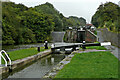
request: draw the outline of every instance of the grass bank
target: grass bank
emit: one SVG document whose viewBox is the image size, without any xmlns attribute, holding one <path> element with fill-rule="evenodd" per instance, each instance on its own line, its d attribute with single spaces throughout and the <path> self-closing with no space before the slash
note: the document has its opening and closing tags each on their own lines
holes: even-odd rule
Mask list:
<svg viewBox="0 0 120 80">
<path fill-rule="evenodd" d="M 107 52 L 94 52 L 84 53 L 80 53 L 74 54 L 76 55 L 72 58 L 71 62 L 64 66 L 64 68 L 58 72 L 58 73 L 55 77 L 55 79 L 60 78 L 118 78 L 118 60 L 115 56 L 110 53 L 111 52 L 105 51 Z"/>
<path fill-rule="evenodd" d="M 14 51 L 8 52 L 9 56 L 11 59 L 13 61 L 24 58 L 30 56 L 40 53 L 37 51 L 37 47 L 34 48 L 22 49 Z M 47 50 L 43 48 L 45 47 L 40 47 L 40 52 L 43 51 Z M 4 63 L 3 59 L 2 62 L 3 63 Z M 49 48 L 50 50 L 50 47 Z"/>
<path fill-rule="evenodd" d="M 89 46 L 91 47 L 86 47 L 86 49 L 91 49 L 102 50 L 108 50 L 103 46 Z"/>
<path fill-rule="evenodd" d="M 103 46 L 89 46 L 91 47 L 86 47 L 86 49 L 91 49 L 102 50 L 108 50 Z M 81 47 L 80 49 L 82 49 Z"/>
</svg>

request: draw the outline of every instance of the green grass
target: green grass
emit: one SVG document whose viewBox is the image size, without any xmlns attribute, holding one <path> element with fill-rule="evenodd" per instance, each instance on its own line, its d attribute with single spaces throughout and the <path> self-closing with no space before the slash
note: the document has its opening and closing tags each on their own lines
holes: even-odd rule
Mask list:
<svg viewBox="0 0 120 80">
<path fill-rule="evenodd" d="M 102 50 L 108 50 L 103 46 L 89 46 L 91 47 L 86 47 L 86 49 L 91 49 Z"/>
<path fill-rule="evenodd" d="M 74 54 L 76 55 L 72 58 L 71 62 L 64 66 L 64 68 L 58 72 L 58 73 L 55 77 L 54 79 L 61 78 L 118 78 L 118 59 L 113 55 L 109 52 L 108 51 L 106 52 L 96 52 L 82 53 Z"/>
<path fill-rule="evenodd" d="M 26 49 L 23 49 L 14 51 L 8 52 L 9 56 L 11 59 L 13 61 L 24 58 L 30 56 L 34 55 L 38 53 L 39 53 L 37 50 L 37 48 L 30 48 Z M 41 51 L 45 51 L 46 49 L 43 48 L 45 47 L 40 47 L 40 53 Z M 2 59 L 2 63 L 4 63 L 4 61 Z M 50 47 L 49 48 L 50 50 Z"/>
<path fill-rule="evenodd" d="M 101 43 L 97 41 L 95 42 L 93 43 Z"/>
<path fill-rule="evenodd" d="M 86 49 L 91 49 L 102 50 L 108 50 L 103 46 L 89 46 L 91 47 L 86 47 Z M 80 49 L 82 49 L 81 47 Z"/>
<path fill-rule="evenodd" d="M 97 31 L 94 31 L 94 34 L 97 35 Z"/>
</svg>

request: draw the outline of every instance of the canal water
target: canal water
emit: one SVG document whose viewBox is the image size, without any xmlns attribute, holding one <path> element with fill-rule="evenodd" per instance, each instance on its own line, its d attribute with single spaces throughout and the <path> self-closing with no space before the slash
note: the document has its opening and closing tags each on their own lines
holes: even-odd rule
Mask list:
<svg viewBox="0 0 120 80">
<path fill-rule="evenodd" d="M 47 56 L 42 58 L 31 64 L 19 70 L 16 70 L 16 72 L 14 72 L 4 75 L 3 76 L 4 79 L 11 78 L 41 78 L 54 67 L 62 60 L 68 55 L 65 54 L 51 54 Z M 40 47 L 44 46 L 44 43 L 35 43 L 37 44 L 32 44 L 18 45 L 6 46 L 2 46 L 2 49 L 8 52 L 11 51 L 22 49 L 34 47 Z M 54 46 L 67 45 L 70 43 L 66 44 L 68 43 L 63 43 L 63 39 L 65 32 L 53 32 L 52 35 L 54 44 L 56 45 Z M 48 46 L 51 46 L 52 43 L 49 43 Z M 60 43 L 55 43 L 58 42 Z"/>
<path fill-rule="evenodd" d="M 64 54 L 51 54 L 38 60 L 29 66 L 25 67 L 24 69 L 20 70 L 17 72 L 7 74 L 7 77 L 6 75 L 2 77 L 7 78 L 41 78 L 54 67 L 62 60 L 68 55 Z"/>
<path fill-rule="evenodd" d="M 66 54 L 51 54 L 38 60 L 29 65 L 28 65 L 21 69 L 14 71 L 14 72 L 3 75 L 3 79 L 12 78 L 41 78 L 54 67 L 68 55 Z M 16 50 L 28 48 L 32 47 L 36 47 L 40 46 L 38 47 L 44 46 L 43 43 L 39 43 L 37 44 L 33 44 L 21 45 L 17 45 L 10 47 L 12 46 L 4 46 L 5 50 L 7 48 L 6 52 L 7 50 L 7 52 Z M 79 44 L 77 43 L 67 43 L 61 42 L 63 43 L 57 42 L 59 43 L 55 43 L 54 42 L 55 46 L 68 45 Z M 49 47 L 51 44 L 53 43 L 49 43 Z"/>
</svg>

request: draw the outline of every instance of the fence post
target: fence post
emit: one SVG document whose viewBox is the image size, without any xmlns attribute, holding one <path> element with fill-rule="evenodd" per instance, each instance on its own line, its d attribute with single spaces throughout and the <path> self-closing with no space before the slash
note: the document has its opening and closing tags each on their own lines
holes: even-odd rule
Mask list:
<svg viewBox="0 0 120 80">
<path fill-rule="evenodd" d="M 38 47 L 38 52 L 40 52 L 40 47 Z"/>
</svg>

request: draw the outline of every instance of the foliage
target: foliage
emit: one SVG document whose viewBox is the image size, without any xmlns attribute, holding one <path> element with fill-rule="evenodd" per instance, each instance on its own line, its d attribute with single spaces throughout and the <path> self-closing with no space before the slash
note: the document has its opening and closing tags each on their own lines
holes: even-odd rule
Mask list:
<svg viewBox="0 0 120 80">
<path fill-rule="evenodd" d="M 75 26 L 84 26 L 86 24 L 86 20 L 85 19 L 81 17 L 79 18 L 75 16 L 72 16 L 68 17 L 68 18 L 63 16 L 63 14 L 56 10 L 53 5 L 47 2 L 47 3 L 40 5 L 35 7 L 35 10 L 40 13 L 47 14 L 51 15 L 52 16 L 54 20 L 55 26 L 54 30 L 56 31 L 60 31 L 68 29 L 66 28 L 70 26 L 72 27 Z"/>
<path fill-rule="evenodd" d="M 63 22 L 61 18 L 60 17 L 61 12 L 60 14 L 59 11 L 56 10 L 53 6 L 53 5 L 47 2 L 47 3 L 41 5 L 35 6 L 35 11 L 36 11 L 43 14 L 49 14 L 52 18 L 53 16 L 53 21 L 55 24 L 54 28 L 55 26 L 55 29 L 53 30 L 58 31 L 62 31 L 63 29 Z"/>
<path fill-rule="evenodd" d="M 67 79 L 72 78 L 118 78 L 118 61 L 119 61 L 114 55 L 109 52 L 90 52 L 86 53 L 79 53 L 74 56 L 71 61 L 71 62 L 64 66 L 64 68 L 58 72 L 58 73 L 53 80 L 56 80 L 58 78 L 62 80 L 64 78 L 69 78 Z"/>
<path fill-rule="evenodd" d="M 91 22 L 93 22 L 91 23 L 97 27 L 106 27 L 110 29 L 112 31 L 119 31 L 120 29 L 120 19 L 119 21 L 120 17 L 120 13 L 119 15 L 120 11 L 120 7 L 116 4 L 111 2 L 106 2 L 105 4 L 101 4 L 98 8 L 95 14 L 93 15 L 92 20 Z"/>
<path fill-rule="evenodd" d="M 32 11 L 34 10 L 29 9 L 26 13 L 26 10 L 23 14 L 26 16 L 22 16 L 22 21 L 25 26 L 26 27 L 33 31 L 34 35 L 35 33 L 35 37 L 37 41 L 38 42 L 44 42 L 44 40 L 47 40 L 47 37 L 50 36 L 51 31 L 54 29 L 54 23 L 52 17 L 47 15 L 41 14 L 37 12 Z"/>
<path fill-rule="evenodd" d="M 94 34 L 97 35 L 97 31 L 95 29 Z"/>
<path fill-rule="evenodd" d="M 20 23 L 20 18 L 21 18 L 20 14 L 24 11 L 29 9 L 25 6 L 21 4 L 19 4 L 17 5 L 11 2 L 7 3 L 9 2 L 3 2 L 2 7 L 2 12 L 3 10 L 2 15 L 2 19 L 3 17 L 2 22 L 2 27 L 3 25 L 2 30 L 3 30 L 2 39 L 3 45 L 6 44 L 13 44 L 28 43 L 35 42 L 34 36 L 36 35 L 30 33 L 33 33 L 30 29 L 23 27 L 24 25 Z"/>
<path fill-rule="evenodd" d="M 74 16 L 70 16 L 68 19 L 72 22 L 72 25 L 69 26 L 85 26 L 86 24 L 86 20 L 83 18 L 82 17 L 80 18 Z"/>
<path fill-rule="evenodd" d="M 2 38 L 3 42 L 2 40 L 3 45 L 20 44 L 33 43 L 40 42 L 44 42 L 46 40 L 50 41 L 51 40 L 51 36 L 50 35 L 52 31 L 62 31 L 68 29 L 65 27 L 72 26 L 77 26 L 84 25 L 86 24 L 86 20 L 84 18 L 72 17 L 67 18 L 63 16 L 63 14 L 56 10 L 53 5 L 47 2 L 47 3 L 36 6 L 34 8 L 30 7 L 30 8 L 27 7 L 22 4 L 16 4 L 12 2 L 3 2 L 2 5 L 2 27 L 3 31 Z"/>
<path fill-rule="evenodd" d="M 51 16 L 42 14 L 35 11 L 34 8 L 28 8 L 22 4 L 16 4 L 12 2 L 3 2 L 2 9 L 3 10 L 2 15 L 3 20 L 2 18 L 2 24 L 3 34 L 2 39 L 3 45 L 6 44 L 6 45 L 15 44 L 22 44 L 39 42 L 43 42 L 44 40 L 48 40 L 49 42 L 50 38 L 50 34 L 52 30 L 53 32 L 54 27 L 54 23 L 52 18 Z"/>
</svg>

